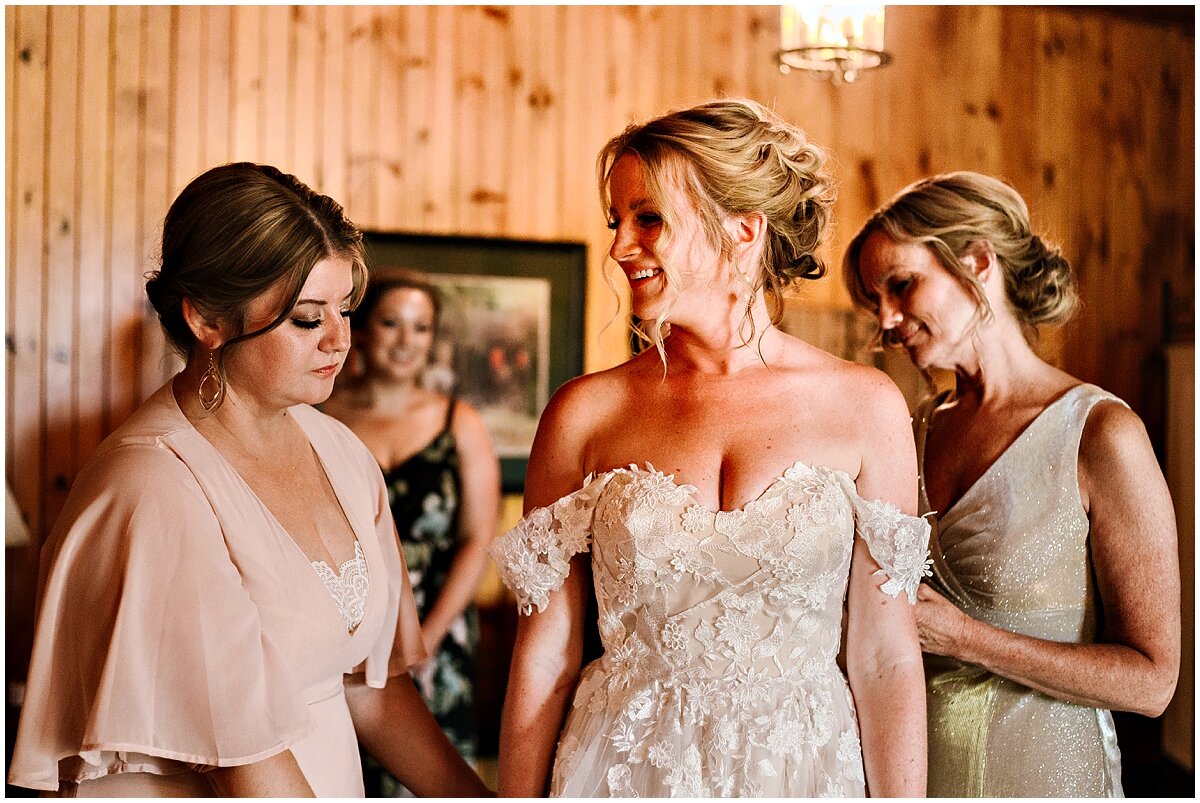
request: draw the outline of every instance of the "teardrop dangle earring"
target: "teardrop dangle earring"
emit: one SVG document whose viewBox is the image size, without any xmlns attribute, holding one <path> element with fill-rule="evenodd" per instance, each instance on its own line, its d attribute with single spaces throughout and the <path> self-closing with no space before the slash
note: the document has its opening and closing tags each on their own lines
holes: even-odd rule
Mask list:
<svg viewBox="0 0 1200 803">
<path fill-rule="evenodd" d="M 215 349 L 209 352 L 209 362 L 206 370 L 202 377 L 197 390 L 199 402 L 206 413 L 211 413 L 220 403 L 224 394 L 224 383 L 215 363 Z M 211 392 L 206 395 L 206 385 L 211 386 Z"/>
</svg>

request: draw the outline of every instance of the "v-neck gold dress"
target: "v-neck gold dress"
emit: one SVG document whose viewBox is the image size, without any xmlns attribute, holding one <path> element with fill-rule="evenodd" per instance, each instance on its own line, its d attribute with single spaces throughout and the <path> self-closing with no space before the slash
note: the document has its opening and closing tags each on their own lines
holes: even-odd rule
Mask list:
<svg viewBox="0 0 1200 803">
<path fill-rule="evenodd" d="M 1049 405 L 949 510 L 936 512 L 931 540 L 935 586 L 969 616 L 1005 630 L 1059 642 L 1092 643 L 1099 632 L 1100 603 L 1090 562 L 1089 521 L 1080 500 L 1077 469 L 1080 438 L 1090 410 L 1099 402 L 1119 399 L 1095 386 L 1076 385 Z M 1119 751 L 1111 712 L 1061 701 L 975 666 L 940 656 L 926 655 L 930 797 L 1122 797 Z M 942 398 L 926 401 L 915 417 L 918 460 L 923 468 L 930 415 Z M 931 512 L 922 478 L 919 496 L 921 513 Z"/>
</svg>

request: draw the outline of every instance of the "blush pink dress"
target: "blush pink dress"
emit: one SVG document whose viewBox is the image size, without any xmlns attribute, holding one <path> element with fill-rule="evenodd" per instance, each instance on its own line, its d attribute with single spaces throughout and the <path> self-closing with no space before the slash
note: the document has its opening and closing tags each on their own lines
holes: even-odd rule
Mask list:
<svg viewBox="0 0 1200 803">
<path fill-rule="evenodd" d="M 252 763 L 289 749 L 318 796 L 361 796 L 363 791 L 356 738 L 344 694 L 344 681 L 378 687 L 424 658 L 416 612 L 379 468 L 366 448 L 343 425 L 305 405 L 289 410 L 310 440 L 354 532 L 366 569 L 356 580 L 365 597 L 360 621 L 351 632 L 323 577 L 229 463 L 183 416 L 167 383 L 102 444 L 78 478 L 43 552 L 35 644 L 8 782 L 24 787 L 79 796 L 144 796 L 213 795 L 206 770 Z"/>
</svg>

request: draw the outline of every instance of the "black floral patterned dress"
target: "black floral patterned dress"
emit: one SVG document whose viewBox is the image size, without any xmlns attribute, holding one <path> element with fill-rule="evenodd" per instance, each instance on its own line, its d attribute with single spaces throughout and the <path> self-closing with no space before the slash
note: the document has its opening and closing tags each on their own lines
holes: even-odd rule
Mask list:
<svg viewBox="0 0 1200 803">
<path fill-rule="evenodd" d="M 460 488 L 459 461 L 451 424 L 456 403 L 452 398 L 442 431 L 424 448 L 405 461 L 384 472 L 392 512 L 396 524 L 420 618 L 423 622 L 444 587 L 458 546 L 458 513 Z M 451 625 L 431 664 L 413 673 L 416 686 L 449 739 L 469 763 L 475 759 L 477 735 L 474 693 L 478 623 L 475 607 L 469 606 Z M 363 751 L 365 791 L 368 797 L 408 796 L 403 786 Z"/>
</svg>

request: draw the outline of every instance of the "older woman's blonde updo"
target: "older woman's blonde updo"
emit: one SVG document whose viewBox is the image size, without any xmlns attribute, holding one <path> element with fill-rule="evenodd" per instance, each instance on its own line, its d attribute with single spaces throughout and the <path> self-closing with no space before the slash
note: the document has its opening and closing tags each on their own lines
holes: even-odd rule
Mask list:
<svg viewBox="0 0 1200 803">
<path fill-rule="evenodd" d="M 761 289 L 769 300 L 774 324 L 782 317 L 781 290 L 797 281 L 822 277 L 826 269 L 815 254 L 826 236 L 834 198 L 833 180 L 825 168 L 826 153 L 807 140 L 803 132 L 757 102 L 745 99 L 724 99 L 679 111 L 627 128 L 603 147 L 596 161 L 602 208 L 610 208 L 609 181 L 614 164 L 625 154 L 635 154 L 643 164 L 647 189 L 663 220 L 663 238 L 669 243 L 679 216 L 688 210 L 671 209 L 665 190 L 669 183 L 681 189 L 694 207 L 709 244 L 727 259 L 732 257 L 735 245 L 722 224 L 727 215 L 760 212 L 766 217 L 767 233 L 761 266 L 740 266 L 752 297 Z M 670 280 L 673 266 L 663 265 Z"/>
<path fill-rule="evenodd" d="M 853 238 L 845 254 L 843 278 L 856 305 L 874 312 L 877 304 L 862 284 L 858 268 L 861 251 L 869 234 L 881 229 L 898 242 L 915 242 L 927 245 L 940 263 L 974 295 L 985 318 L 993 314 L 979 279 L 962 261 L 971 243 L 987 241 L 1002 267 L 1007 304 L 1030 339 L 1039 326 L 1066 322 L 1079 306 L 1075 272 L 1057 247 L 1047 244 L 1032 231 L 1026 202 L 1013 188 L 998 179 L 965 170 L 925 178 L 904 189 L 872 215 Z"/>
</svg>

